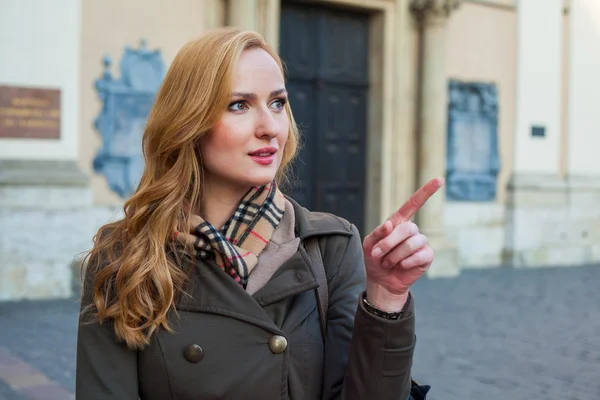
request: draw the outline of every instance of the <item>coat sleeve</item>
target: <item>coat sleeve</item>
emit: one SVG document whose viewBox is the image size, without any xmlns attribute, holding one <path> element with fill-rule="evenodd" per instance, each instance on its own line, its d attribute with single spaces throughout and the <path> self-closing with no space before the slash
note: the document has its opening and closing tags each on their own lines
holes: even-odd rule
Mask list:
<svg viewBox="0 0 600 400">
<path fill-rule="evenodd" d="M 93 318 L 93 309 L 89 312 L 80 314 L 78 330 L 76 368 L 76 400 L 138 400 L 137 352 L 128 349 L 125 344 L 118 342 L 112 324 L 108 320 L 101 324 Z M 81 305 L 82 310 L 88 305 L 92 303 L 91 286 L 93 276 L 91 272 L 86 272 Z"/>
<path fill-rule="evenodd" d="M 357 229 L 352 225 L 353 234 L 349 239 L 337 273 L 331 282 L 325 348 L 324 399 L 341 399 L 345 400 L 372 399 L 384 400 L 389 399 L 408 399 L 410 392 L 411 370 L 416 338 L 413 300 L 411 294 L 402 317 L 397 320 L 388 320 L 371 314 L 363 307 L 361 299 L 366 280 L 362 245 Z"/>
</svg>

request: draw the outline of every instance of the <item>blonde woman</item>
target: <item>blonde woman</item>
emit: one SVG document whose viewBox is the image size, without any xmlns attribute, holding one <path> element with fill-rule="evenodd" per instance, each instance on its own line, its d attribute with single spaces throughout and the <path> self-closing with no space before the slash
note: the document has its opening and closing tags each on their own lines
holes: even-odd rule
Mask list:
<svg viewBox="0 0 600 400">
<path fill-rule="evenodd" d="M 278 185 L 297 150 L 298 132 L 288 101 L 281 59 L 258 34 L 227 28 L 213 31 L 184 46 L 175 58 L 156 97 L 143 138 L 145 169 L 136 193 L 125 203 L 125 219 L 103 226 L 95 237 L 86 268 L 77 350 L 77 398 L 82 400 L 135 399 L 161 400 L 238 399 L 407 399 L 411 389 L 411 367 L 415 342 L 413 301 L 408 289 L 431 264 L 434 254 L 410 218 L 444 182 L 435 178 L 416 193 L 406 204 L 362 241 L 354 225 L 334 215 L 310 212 L 280 192 Z M 320 256 L 325 273 L 326 296 L 318 297 Z M 317 239 L 319 255 L 307 253 L 307 242 Z"/>
</svg>

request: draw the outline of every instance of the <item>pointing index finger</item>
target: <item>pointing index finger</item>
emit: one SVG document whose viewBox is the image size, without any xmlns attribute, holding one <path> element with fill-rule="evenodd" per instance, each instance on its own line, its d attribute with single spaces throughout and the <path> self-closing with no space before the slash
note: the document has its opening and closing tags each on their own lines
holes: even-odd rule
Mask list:
<svg viewBox="0 0 600 400">
<path fill-rule="evenodd" d="M 442 187 L 444 183 L 444 178 L 439 178 L 439 177 L 431 180 L 425 184 L 412 195 L 390 218 L 390 221 L 396 226 L 401 223 L 410 220 L 422 206 L 426 203 L 428 199 Z"/>
</svg>

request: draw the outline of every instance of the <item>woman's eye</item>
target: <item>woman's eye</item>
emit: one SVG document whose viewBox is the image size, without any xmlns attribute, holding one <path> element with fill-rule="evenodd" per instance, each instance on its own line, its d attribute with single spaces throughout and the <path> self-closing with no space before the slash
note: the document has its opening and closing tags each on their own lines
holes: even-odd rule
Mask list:
<svg viewBox="0 0 600 400">
<path fill-rule="evenodd" d="M 282 110 L 287 102 L 287 99 L 285 98 L 279 98 L 281 99 L 276 99 L 272 104 L 272 106 L 278 110 Z"/>
<path fill-rule="evenodd" d="M 243 111 L 247 109 L 247 107 L 244 101 L 237 101 L 232 103 L 228 106 L 228 108 L 229 110 L 234 111 Z"/>
</svg>

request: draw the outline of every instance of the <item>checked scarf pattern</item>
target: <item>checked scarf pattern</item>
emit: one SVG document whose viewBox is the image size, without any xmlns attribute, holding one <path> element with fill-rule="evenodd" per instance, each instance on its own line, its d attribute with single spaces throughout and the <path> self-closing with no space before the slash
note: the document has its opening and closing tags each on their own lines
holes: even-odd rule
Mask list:
<svg viewBox="0 0 600 400">
<path fill-rule="evenodd" d="M 285 204 L 284 196 L 277 187 L 276 183 L 272 182 L 271 184 L 250 189 L 243 198 L 233 215 L 225 224 L 220 231 L 204 220 L 195 228 L 194 233 L 196 237 L 194 244 L 197 258 L 211 259 L 245 289 L 247 285 L 249 275 L 258 262 L 258 256 L 267 245 L 283 216 Z"/>
</svg>

